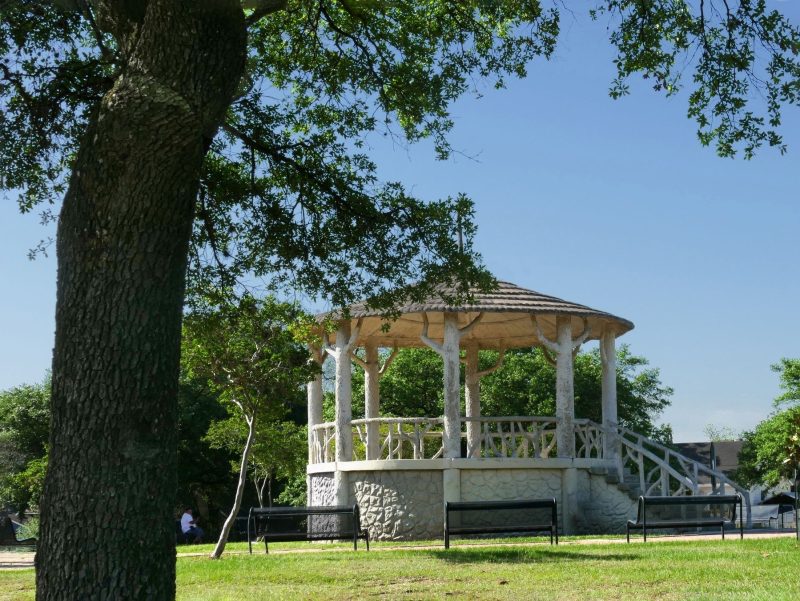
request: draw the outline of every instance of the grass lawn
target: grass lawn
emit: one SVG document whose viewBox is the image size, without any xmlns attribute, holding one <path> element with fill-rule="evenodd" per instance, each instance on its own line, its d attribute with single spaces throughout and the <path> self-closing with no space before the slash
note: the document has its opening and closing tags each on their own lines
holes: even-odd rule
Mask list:
<svg viewBox="0 0 800 601">
<path fill-rule="evenodd" d="M 792 600 L 800 598 L 800 548 L 793 538 L 761 540 L 676 541 L 641 544 L 579 544 L 516 546 L 473 546 L 440 550 L 387 550 L 376 547 L 368 553 L 341 550 L 307 553 L 228 555 L 218 562 L 201 557 L 182 557 L 177 560 L 179 600 L 314 599 L 439 599 L 444 597 L 470 599 L 543 599 L 592 600 L 596 599 L 721 600 Z M 33 570 L 0 571 L 0 600 L 33 599 Z"/>
</svg>

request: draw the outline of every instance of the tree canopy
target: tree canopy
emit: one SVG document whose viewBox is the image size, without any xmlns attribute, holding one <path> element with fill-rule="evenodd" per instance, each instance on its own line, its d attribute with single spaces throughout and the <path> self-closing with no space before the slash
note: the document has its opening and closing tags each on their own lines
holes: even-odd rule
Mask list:
<svg viewBox="0 0 800 601">
<path fill-rule="evenodd" d="M 795 404 L 787 409 L 778 410 L 761 422 L 752 430 L 743 434 L 744 444 L 739 456 L 740 467 L 737 472 L 736 477 L 745 484 L 765 486 L 771 488 L 793 477 L 796 469 L 800 468 L 800 405 Z M 776 406 L 800 401 L 800 360 L 784 358 L 771 368 L 779 375 L 780 388 L 784 392 L 775 399 Z"/>
<path fill-rule="evenodd" d="M 472 77 L 479 76 L 502 88 L 510 77 L 522 77 L 532 59 L 551 56 L 558 40 L 561 11 L 533 0 L 445 2 L 375 2 L 368 0 L 246 1 L 247 57 L 244 72 L 218 134 L 208 141 L 197 204 L 190 272 L 196 286 L 212 279 L 229 283 L 249 273 L 298 288 L 342 306 L 368 295 L 376 305 L 390 306 L 393 289 L 443 277 L 442 266 L 485 284 L 486 274 L 472 265 L 473 253 L 459 254 L 452 236 L 459 215 L 469 244 L 473 234 L 470 203 L 465 197 L 426 203 L 412 196 L 400 182 L 380 182 L 364 144 L 375 131 L 412 142 L 431 137 L 441 158 L 451 153 L 447 135 L 453 124 L 449 103 L 473 89 Z M 690 86 L 688 115 L 696 120 L 701 143 L 714 145 L 722 157 L 742 152 L 748 157 L 763 144 L 785 148 L 779 130 L 783 108 L 799 103 L 799 30 L 764 2 L 698 2 L 616 0 L 594 3 L 590 16 L 607 24 L 618 74 L 609 91 L 615 98 L 629 93 L 628 81 L 638 73 L 668 97 Z M 6 0 L 0 4 L 0 95 L 4 109 L 0 121 L 0 187 L 19 190 L 23 211 L 44 203 L 46 216 L 64 191 L 82 133 L 101 101 L 125 70 L 142 24 L 158 1 L 135 3 L 137 10 L 121 8 L 131 3 L 71 0 L 56 2 Z"/>
<path fill-rule="evenodd" d="M 800 359 L 796 359 L 782 358 L 779 363 L 772 365 L 770 369 L 779 374 L 779 383 L 782 393 L 775 400 L 776 405 L 795 403 L 800 402 Z"/>
<path fill-rule="evenodd" d="M 50 391 L 50 382 L 48 377 L 43 382 L 32 385 L 23 385 L 4 391 L 0 391 L 0 506 L 12 505 L 19 510 L 24 510 L 31 506 L 38 506 L 47 458 L 47 446 L 50 411 L 49 407 Z"/>
<path fill-rule="evenodd" d="M 526 415 L 555 416 L 556 375 L 554 366 L 547 361 L 540 350 L 527 348 L 507 351 L 501 368 L 481 379 L 481 411 L 483 415 L 500 416 Z M 381 381 L 381 414 L 402 417 L 440 417 L 443 412 L 443 370 L 441 358 L 431 349 L 400 349 Z M 617 351 L 617 376 L 618 416 L 621 424 L 643 434 L 671 442 L 670 426 L 656 426 L 655 421 L 670 403 L 672 389 L 661 381 L 659 368 L 650 367 L 647 358 L 632 354 L 626 344 Z M 602 424 L 601 405 L 601 382 L 602 368 L 597 349 L 576 355 L 574 374 L 576 418 L 588 418 Z M 353 381 L 354 417 L 363 417 L 363 370 L 355 368 Z M 497 363 L 497 351 L 480 351 L 481 368 L 485 369 Z M 332 396 L 327 399 L 327 417 L 332 418 Z M 463 399 L 463 373 L 462 369 L 462 403 Z"/>
<path fill-rule="evenodd" d="M 292 329 L 302 315 L 296 305 L 278 302 L 271 298 L 261 299 L 245 296 L 236 304 L 226 304 L 219 308 L 188 314 L 184 322 L 183 362 L 190 377 L 204 380 L 228 407 L 231 418 L 212 423 L 206 438 L 217 448 L 234 449 L 237 443 L 241 444 L 241 458 L 236 496 L 211 557 L 218 558 L 223 552 L 243 498 L 247 473 L 253 475 L 261 502 L 264 484 L 269 485 L 276 470 L 295 465 L 295 445 L 290 445 L 288 458 L 276 454 L 274 445 L 289 444 L 289 423 L 281 430 L 274 423 L 286 415 L 291 404 L 302 397 L 303 385 L 311 379 L 317 368 L 309 359 L 305 346 L 298 341 Z M 251 463 L 251 455 L 258 449 L 256 464 Z M 265 438 L 282 434 L 281 440 L 276 441 Z M 293 470 L 285 476 L 295 476 Z"/>
</svg>

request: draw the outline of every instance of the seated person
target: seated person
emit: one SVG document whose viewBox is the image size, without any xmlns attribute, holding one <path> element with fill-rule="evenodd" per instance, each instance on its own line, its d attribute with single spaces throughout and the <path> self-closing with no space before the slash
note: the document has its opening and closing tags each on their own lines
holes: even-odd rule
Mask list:
<svg viewBox="0 0 800 601">
<path fill-rule="evenodd" d="M 185 537 L 187 542 L 193 542 L 199 544 L 201 543 L 204 535 L 204 531 L 196 525 L 196 521 L 193 515 L 193 510 L 190 508 L 186 508 L 181 518 L 181 529 Z"/>
</svg>

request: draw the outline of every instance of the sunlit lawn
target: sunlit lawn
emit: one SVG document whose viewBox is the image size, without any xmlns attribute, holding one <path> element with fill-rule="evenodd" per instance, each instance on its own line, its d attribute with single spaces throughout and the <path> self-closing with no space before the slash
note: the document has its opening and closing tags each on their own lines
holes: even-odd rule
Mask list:
<svg viewBox="0 0 800 601">
<path fill-rule="evenodd" d="M 216 562 L 203 557 L 178 557 L 178 598 L 188 600 L 307 599 L 437 599 L 445 597 L 469 599 L 577 599 L 651 600 L 717 599 L 800 600 L 800 548 L 793 538 L 713 541 L 676 541 L 641 544 L 586 544 L 490 546 L 463 546 L 450 549 L 414 549 L 392 550 L 376 545 L 371 552 L 340 550 L 336 546 L 322 552 L 275 553 L 268 555 L 233 553 Z M 33 570 L 0 571 L 0 599 L 33 599 Z M 284 551 L 292 547 L 275 545 Z"/>
</svg>

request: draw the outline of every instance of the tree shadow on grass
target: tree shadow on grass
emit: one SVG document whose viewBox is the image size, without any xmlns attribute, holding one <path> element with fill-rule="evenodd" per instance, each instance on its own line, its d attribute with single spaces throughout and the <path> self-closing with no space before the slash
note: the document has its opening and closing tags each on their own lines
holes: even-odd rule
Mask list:
<svg viewBox="0 0 800 601">
<path fill-rule="evenodd" d="M 509 549 L 496 548 L 486 549 L 464 548 L 465 549 L 452 548 L 448 550 L 429 550 L 424 552 L 435 558 L 446 562 L 463 564 L 470 563 L 564 563 L 584 561 L 631 561 L 641 559 L 638 555 L 627 553 L 614 553 L 602 554 L 581 552 L 576 550 L 555 551 L 547 549 L 531 549 L 527 548 Z"/>
</svg>

